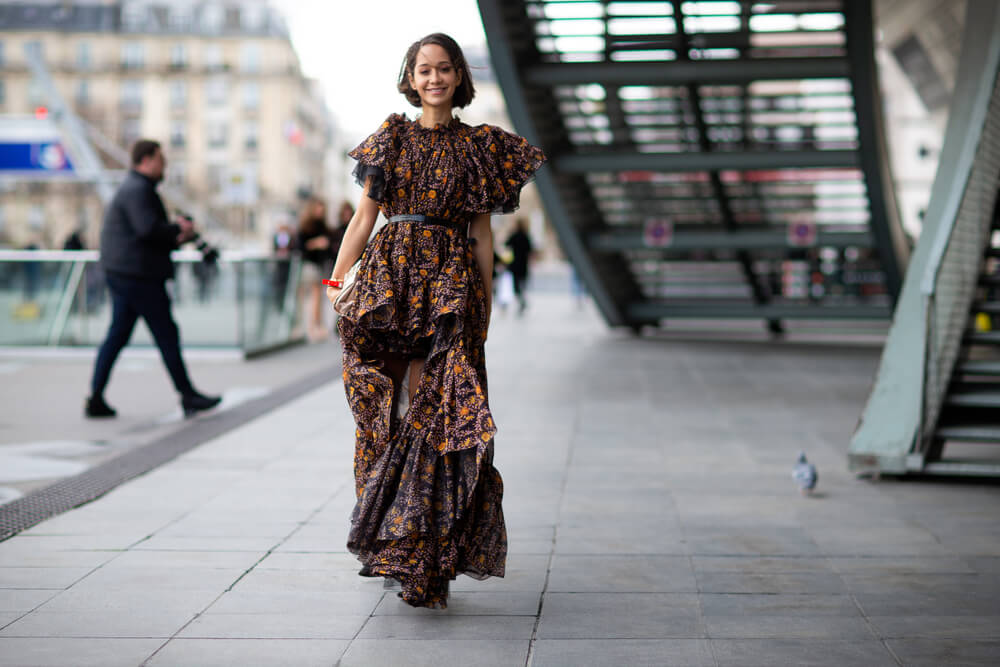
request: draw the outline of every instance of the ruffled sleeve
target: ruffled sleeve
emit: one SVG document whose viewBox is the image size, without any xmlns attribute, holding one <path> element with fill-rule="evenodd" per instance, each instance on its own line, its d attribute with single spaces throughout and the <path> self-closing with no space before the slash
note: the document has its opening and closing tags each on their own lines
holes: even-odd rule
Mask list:
<svg viewBox="0 0 1000 667">
<path fill-rule="evenodd" d="M 466 210 L 476 213 L 510 213 L 518 208 L 521 189 L 547 159 L 541 149 L 532 145 L 524 138 L 492 125 L 481 125 L 472 129 L 467 139 L 468 153 L 474 167 L 466 172 L 470 181 L 466 190 L 468 197 Z"/>
<path fill-rule="evenodd" d="M 360 186 L 364 188 L 367 178 L 373 178 L 369 196 L 380 202 L 384 201 L 387 182 L 399 153 L 400 142 L 406 118 L 399 114 L 391 114 L 381 125 L 378 130 L 369 136 L 348 154 L 358 161 L 352 174 Z"/>
</svg>

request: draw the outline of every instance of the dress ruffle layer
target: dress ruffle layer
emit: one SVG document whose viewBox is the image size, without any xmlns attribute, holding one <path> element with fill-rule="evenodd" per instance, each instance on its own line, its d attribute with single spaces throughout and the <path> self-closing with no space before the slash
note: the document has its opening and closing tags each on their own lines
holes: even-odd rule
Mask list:
<svg viewBox="0 0 1000 667">
<path fill-rule="evenodd" d="M 468 126 L 455 119 L 449 124 L 427 129 L 399 114 L 391 114 L 378 129 L 349 154 L 359 162 L 353 174 L 362 187 L 367 177 L 373 176 L 372 197 L 388 207 L 386 214 L 421 213 L 447 219 L 459 219 L 481 213 L 510 213 L 518 208 L 521 189 L 545 161 L 544 153 L 521 137 L 491 125 Z"/>
<path fill-rule="evenodd" d="M 488 405 L 484 348 L 487 324 L 487 297 L 474 255 L 465 236 L 450 227 L 398 221 L 384 226 L 366 248 L 358 271 L 355 303 L 339 322 L 344 354 L 344 384 L 356 424 L 355 478 L 358 501 L 353 514 L 348 546 L 362 561 L 365 574 L 396 578 L 403 584 L 402 598 L 413 606 L 446 607 L 449 582 L 462 573 L 478 578 L 504 575 L 507 546 L 502 506 L 503 483 L 493 464 L 495 425 Z M 361 184 L 370 181 L 369 196 L 377 200 L 384 215 L 420 214 L 466 224 L 479 214 L 516 209 L 521 188 L 545 160 L 543 153 L 520 137 L 488 125 L 471 127 L 456 120 L 429 130 L 395 113 L 350 154 L 360 162 L 354 174 Z M 394 385 L 386 366 L 424 358 L 424 369 L 407 413 L 400 420 L 394 415 Z"/>
<path fill-rule="evenodd" d="M 349 402 L 359 424 L 355 463 L 357 500 L 348 545 L 373 574 L 401 580 L 404 600 L 415 606 L 446 606 L 449 582 L 462 572 L 478 578 L 504 575 L 506 535 L 501 505 L 503 482 L 492 464 L 495 427 L 488 405 L 483 345 L 485 338 L 485 292 L 466 238 L 452 229 L 404 222 L 387 224 L 370 243 L 359 270 L 357 301 L 339 324 L 344 348 L 344 378 Z M 379 362 L 386 357 L 426 356 L 424 371 L 406 416 L 396 424 L 392 417 L 393 384 Z"/>
</svg>

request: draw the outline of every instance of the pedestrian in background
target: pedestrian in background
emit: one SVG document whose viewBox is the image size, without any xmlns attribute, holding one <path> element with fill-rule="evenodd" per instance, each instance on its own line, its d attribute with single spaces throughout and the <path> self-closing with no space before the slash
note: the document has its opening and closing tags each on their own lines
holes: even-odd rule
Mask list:
<svg viewBox="0 0 1000 667">
<path fill-rule="evenodd" d="M 332 254 L 333 238 L 326 219 L 327 213 L 325 201 L 317 197 L 311 197 L 307 202 L 300 217 L 298 231 L 297 245 L 302 255 L 301 283 L 305 292 L 305 304 L 306 333 L 309 340 L 315 342 L 325 339 L 330 332 L 324 323 L 322 305 L 323 289 L 322 278 L 329 273 L 334 255 Z"/>
<path fill-rule="evenodd" d="M 335 260 L 338 254 L 347 228 L 355 212 L 354 206 L 349 202 L 345 200 L 341 204 L 335 226 L 331 229 L 331 257 Z M 329 271 L 332 270 L 332 263 L 324 274 L 328 275 Z"/>
<path fill-rule="evenodd" d="M 527 231 L 526 223 L 523 218 L 516 218 L 514 231 L 507 239 L 505 244 L 511 253 L 511 259 L 507 267 L 513 280 L 513 290 L 518 302 L 518 314 L 522 314 L 527 306 L 525 294 L 526 286 L 529 276 L 529 264 L 533 251 L 533 245 Z"/>
<path fill-rule="evenodd" d="M 203 395 L 195 389 L 190 380 L 181 353 L 179 331 L 171 313 L 171 305 L 165 282 L 175 276 L 170 253 L 181 244 L 195 237 L 194 223 L 182 218 L 171 224 L 156 189 L 164 177 L 166 161 L 158 142 L 143 139 L 136 142 L 131 151 L 132 166 L 106 211 L 101 234 L 100 261 L 112 300 L 112 318 L 107 335 L 98 352 L 91 382 L 91 393 L 85 403 L 85 416 L 90 417 L 115 417 L 116 411 L 105 402 L 104 394 L 114 363 L 129 340 L 139 316 L 144 319 L 154 339 L 174 385 L 181 398 L 181 406 L 186 416 L 217 406 L 221 397 Z"/>
<path fill-rule="evenodd" d="M 360 258 L 351 306 L 342 311 L 339 326 L 343 352 L 344 385 L 356 423 L 355 479 L 357 497 L 347 547 L 360 558 L 362 576 L 379 576 L 400 582 L 403 602 L 416 607 L 446 607 L 450 581 L 463 573 L 478 579 L 504 575 L 507 544 L 502 508 L 502 480 L 493 464 L 494 422 L 488 405 L 485 348 L 492 302 L 493 248 L 490 212 L 510 212 L 518 206 L 521 187 L 546 160 L 542 152 L 522 138 L 491 125 L 468 126 L 453 116 L 453 108 L 467 106 L 475 94 L 471 72 L 460 48 L 451 37 L 436 32 L 409 46 L 396 88 L 422 113 L 414 122 L 399 114 L 390 114 L 377 131 L 349 154 L 359 162 L 354 173 L 365 191 L 347 231 L 332 275 L 328 298 L 336 301 L 348 269 Z M 368 243 L 380 208 L 388 221 Z"/>
<path fill-rule="evenodd" d="M 284 306 L 290 270 L 290 264 L 296 241 L 295 233 L 287 219 L 282 218 L 272 236 L 272 252 L 275 260 L 272 285 L 273 305 L 276 311 L 282 312 Z"/>
</svg>

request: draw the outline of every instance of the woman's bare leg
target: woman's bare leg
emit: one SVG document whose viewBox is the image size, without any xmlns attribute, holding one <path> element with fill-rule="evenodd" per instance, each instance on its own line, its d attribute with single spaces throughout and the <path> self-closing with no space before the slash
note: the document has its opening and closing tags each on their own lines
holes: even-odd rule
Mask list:
<svg viewBox="0 0 1000 667">
<path fill-rule="evenodd" d="M 408 389 L 410 402 L 412 404 L 420 380 L 425 366 L 426 359 L 419 358 L 421 359 L 411 359 L 409 367 L 409 385 Z"/>
<path fill-rule="evenodd" d="M 320 340 L 328 336 L 328 332 L 323 321 L 323 316 L 321 307 L 322 301 L 322 291 L 319 285 L 310 285 L 309 300 L 310 321 L 309 324 L 309 337 L 314 340 Z"/>
</svg>

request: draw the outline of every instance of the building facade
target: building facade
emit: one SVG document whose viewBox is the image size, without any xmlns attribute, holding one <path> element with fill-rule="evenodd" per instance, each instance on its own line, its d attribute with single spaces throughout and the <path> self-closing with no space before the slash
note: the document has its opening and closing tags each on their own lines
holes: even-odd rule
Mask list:
<svg viewBox="0 0 1000 667">
<path fill-rule="evenodd" d="M 7 117 L 41 113 L 50 102 L 49 92 L 33 78 L 24 58 L 25 48 L 40 53 L 62 98 L 115 150 L 99 150 L 106 166 L 120 171 L 125 166 L 113 158 L 142 136 L 159 140 L 168 159 L 166 197 L 170 206 L 189 208 L 221 243 L 241 244 L 267 237 L 274 220 L 299 207 L 302 198 L 312 193 L 326 194 L 325 164 L 332 129 L 319 85 L 304 76 L 281 15 L 265 1 L 120 0 L 116 2 L 0 2 L 0 128 Z M 0 243 L 16 247 L 32 241 L 43 247 L 58 247 L 72 229 L 83 226 L 88 245 L 95 247 L 102 209 L 92 186 L 83 183 L 6 182 L 0 192 Z"/>
</svg>

